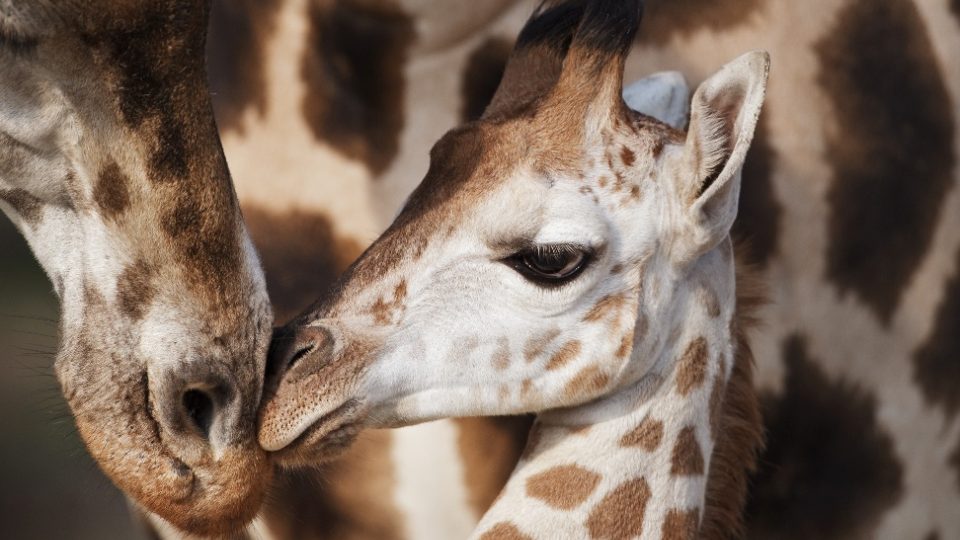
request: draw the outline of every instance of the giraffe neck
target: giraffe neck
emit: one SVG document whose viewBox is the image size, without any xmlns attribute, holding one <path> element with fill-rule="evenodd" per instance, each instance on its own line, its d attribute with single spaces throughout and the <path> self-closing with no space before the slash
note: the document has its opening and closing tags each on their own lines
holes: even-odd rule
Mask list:
<svg viewBox="0 0 960 540">
<path fill-rule="evenodd" d="M 665 334 L 670 336 L 651 364 L 653 368 L 636 383 L 604 398 L 578 407 L 541 413 L 531 432 L 526 452 L 497 501 L 476 528 L 478 538 L 499 538 L 499 534 L 514 533 L 528 537 L 655 538 L 696 538 L 704 515 L 711 459 L 721 431 L 724 396 L 734 368 L 735 343 L 730 331 L 736 311 L 733 290 L 718 303 L 715 294 L 696 287 L 678 299 L 679 309 L 674 319 L 683 323 Z"/>
</svg>

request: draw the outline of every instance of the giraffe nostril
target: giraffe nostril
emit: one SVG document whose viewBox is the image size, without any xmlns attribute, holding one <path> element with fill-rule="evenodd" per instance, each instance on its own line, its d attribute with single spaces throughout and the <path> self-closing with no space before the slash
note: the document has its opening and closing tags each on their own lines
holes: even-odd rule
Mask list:
<svg viewBox="0 0 960 540">
<path fill-rule="evenodd" d="M 209 394 L 201 390 L 195 389 L 185 391 L 182 397 L 182 403 L 188 417 L 195 427 L 202 435 L 205 439 L 209 439 L 215 411 L 215 405 L 213 400 Z"/>
</svg>

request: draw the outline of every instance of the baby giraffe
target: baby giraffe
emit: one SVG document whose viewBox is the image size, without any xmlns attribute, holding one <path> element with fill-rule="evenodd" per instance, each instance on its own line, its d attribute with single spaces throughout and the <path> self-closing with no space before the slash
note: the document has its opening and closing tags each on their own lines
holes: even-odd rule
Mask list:
<svg viewBox="0 0 960 540">
<path fill-rule="evenodd" d="M 474 533 L 478 538 L 714 538 L 738 536 L 746 479 L 760 444 L 759 417 L 751 383 L 751 359 L 742 332 L 743 315 L 729 230 L 737 212 L 741 169 L 763 101 L 769 61 L 766 53 L 748 53 L 721 69 L 695 91 L 687 134 L 629 109 L 622 99 L 623 64 L 641 17 L 638 1 L 598 0 L 590 2 L 554 2 L 538 9 L 521 34 L 498 92 L 482 119 L 447 133 L 432 150 L 430 170 L 393 224 L 348 271 L 335 291 L 285 328 L 273 346 L 266 402 L 260 414 L 260 444 L 289 466 L 327 459 L 348 445 L 360 428 L 408 425 L 442 417 L 538 413 L 526 452 L 507 485 Z"/>
</svg>

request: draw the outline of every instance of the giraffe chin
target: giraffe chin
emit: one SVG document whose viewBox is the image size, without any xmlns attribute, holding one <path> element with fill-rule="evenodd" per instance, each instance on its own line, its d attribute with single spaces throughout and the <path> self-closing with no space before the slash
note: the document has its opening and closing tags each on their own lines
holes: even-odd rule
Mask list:
<svg viewBox="0 0 960 540">
<path fill-rule="evenodd" d="M 160 440 L 151 445 L 131 447 L 118 440 L 117 431 L 104 429 L 98 424 L 85 421 L 84 415 L 78 415 L 78 429 L 92 455 L 110 479 L 141 507 L 181 530 L 194 535 L 211 536 L 227 535 L 241 529 L 256 516 L 273 473 L 267 454 L 254 443 L 228 448 L 215 458 L 208 453 L 189 463 L 171 455 Z"/>
<path fill-rule="evenodd" d="M 332 460 L 343 454 L 356 439 L 364 426 L 362 412 L 356 401 L 351 400 L 306 427 L 292 442 L 270 454 L 274 463 L 283 468 L 301 468 L 319 465 Z"/>
</svg>

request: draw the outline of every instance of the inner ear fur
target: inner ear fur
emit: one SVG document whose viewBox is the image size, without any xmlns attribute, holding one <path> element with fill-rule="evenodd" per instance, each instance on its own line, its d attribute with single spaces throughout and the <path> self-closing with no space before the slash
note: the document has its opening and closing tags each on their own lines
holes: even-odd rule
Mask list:
<svg viewBox="0 0 960 540">
<path fill-rule="evenodd" d="M 763 102 L 769 67 L 769 55 L 764 52 L 752 52 L 743 55 L 722 68 L 698 88 L 691 102 L 691 117 L 685 148 L 685 169 L 681 195 L 690 206 L 690 216 L 694 232 L 694 249 L 701 252 L 712 248 L 728 234 L 736 216 L 740 185 L 740 173 L 755 130 Z"/>
</svg>

